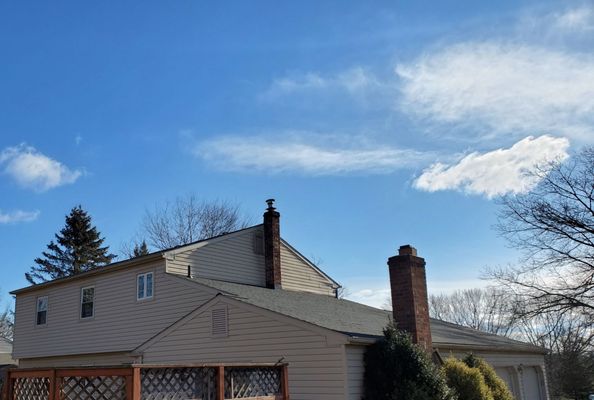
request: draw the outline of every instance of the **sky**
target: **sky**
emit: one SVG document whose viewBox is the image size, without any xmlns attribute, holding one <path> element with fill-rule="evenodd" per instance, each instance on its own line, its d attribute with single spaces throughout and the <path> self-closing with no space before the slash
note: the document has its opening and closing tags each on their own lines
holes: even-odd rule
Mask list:
<svg viewBox="0 0 594 400">
<path fill-rule="evenodd" d="M 412 244 L 426 260 L 429 291 L 435 293 L 488 285 L 481 277 L 485 268 L 517 263 L 521 254 L 499 237 L 495 229 L 500 195 L 528 192 L 537 183 L 526 174 L 536 163 L 567 159 L 594 140 L 594 3 L 565 1 L 323 1 L 297 2 L 247 1 L 16 2 L 0 1 L 0 299 L 5 306 L 12 301 L 7 292 L 27 285 L 24 275 L 64 223 L 64 216 L 77 204 L 87 210 L 112 251 L 118 253 L 124 243 L 138 235 L 144 213 L 178 197 L 193 194 L 207 201 L 224 200 L 240 204 L 243 214 L 259 224 L 268 198 L 275 198 L 281 217 L 281 235 L 304 254 L 318 261 L 323 270 L 347 288 L 350 299 L 381 307 L 389 293 L 386 261 L 402 244 Z"/>
</svg>

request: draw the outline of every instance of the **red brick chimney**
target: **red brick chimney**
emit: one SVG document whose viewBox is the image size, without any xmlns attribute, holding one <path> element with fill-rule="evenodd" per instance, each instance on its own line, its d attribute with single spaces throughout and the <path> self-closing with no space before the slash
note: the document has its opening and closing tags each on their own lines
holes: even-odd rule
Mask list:
<svg viewBox="0 0 594 400">
<path fill-rule="evenodd" d="M 417 255 L 416 249 L 409 245 L 399 247 L 399 254 L 388 259 L 394 322 L 397 324 L 397 328 L 410 333 L 414 343 L 421 345 L 427 352 L 432 352 L 432 341 L 430 327 L 425 265 L 425 260 Z"/>
<path fill-rule="evenodd" d="M 281 243 L 280 234 L 280 213 L 275 210 L 274 203 L 275 199 L 266 200 L 268 207 L 263 216 L 264 218 L 264 250 L 265 264 L 266 286 L 268 288 L 274 289 L 281 288 L 281 271 L 280 248 Z"/>
</svg>

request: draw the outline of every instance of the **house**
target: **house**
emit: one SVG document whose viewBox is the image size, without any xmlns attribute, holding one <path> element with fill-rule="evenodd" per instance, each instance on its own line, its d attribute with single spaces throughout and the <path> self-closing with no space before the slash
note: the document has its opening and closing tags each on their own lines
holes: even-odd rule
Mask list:
<svg viewBox="0 0 594 400">
<path fill-rule="evenodd" d="M 0 368 L 5 365 L 14 365 L 15 361 L 12 358 L 12 342 L 5 338 L 0 337 Z"/>
<path fill-rule="evenodd" d="M 309 261 L 280 236 L 280 216 L 270 200 L 261 224 L 213 238 L 116 263 L 78 275 L 13 291 L 16 298 L 15 334 L 13 356 L 19 359 L 21 368 L 41 368 L 131 365 L 188 365 L 200 363 L 288 363 L 288 387 L 292 400 L 357 400 L 361 398 L 363 387 L 363 356 L 366 347 L 382 335 L 382 330 L 392 318 L 429 352 L 436 352 L 443 357 L 473 352 L 491 363 L 512 389 L 518 399 L 529 400 L 547 399 L 544 371 L 544 350 L 539 347 L 428 318 L 425 262 L 411 246 L 402 246 L 398 254 L 388 260 L 394 312 L 389 312 L 336 297 L 339 284 Z"/>
</svg>

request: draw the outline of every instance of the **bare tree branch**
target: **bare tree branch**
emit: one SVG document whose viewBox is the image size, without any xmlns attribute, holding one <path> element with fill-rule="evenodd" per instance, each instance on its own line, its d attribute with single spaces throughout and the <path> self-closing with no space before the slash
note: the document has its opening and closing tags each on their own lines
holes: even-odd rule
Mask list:
<svg viewBox="0 0 594 400">
<path fill-rule="evenodd" d="M 208 202 L 199 200 L 194 194 L 183 197 L 179 197 L 172 203 L 168 202 L 163 206 L 158 206 L 152 211 L 147 210 L 142 222 L 141 237 L 146 237 L 149 245 L 156 249 L 162 249 L 175 247 L 230 232 L 247 227 L 249 222 L 241 213 L 239 206 L 225 201 Z"/>
<path fill-rule="evenodd" d="M 539 167 L 532 173 L 541 182 L 529 193 L 507 196 L 502 199 L 497 228 L 501 235 L 507 239 L 511 245 L 524 253 L 520 265 L 488 270 L 487 275 L 496 281 L 520 302 L 522 312 L 527 316 L 536 316 L 542 313 L 575 313 L 594 316 L 594 148 L 587 148 L 567 162 L 553 162 Z"/>
</svg>

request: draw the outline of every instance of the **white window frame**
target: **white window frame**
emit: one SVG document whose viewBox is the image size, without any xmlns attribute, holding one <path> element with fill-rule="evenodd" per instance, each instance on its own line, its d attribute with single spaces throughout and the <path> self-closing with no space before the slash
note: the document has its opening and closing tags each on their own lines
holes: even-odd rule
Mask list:
<svg viewBox="0 0 594 400">
<path fill-rule="evenodd" d="M 36 298 L 36 306 L 35 321 L 35 325 L 38 326 L 43 326 L 47 325 L 48 314 L 49 304 L 49 298 L 46 294 L 46 296 L 40 296 Z M 45 322 L 41 324 L 39 322 L 39 313 L 45 311 Z M 46 305 L 45 310 L 40 310 L 39 307 L 40 303 L 39 302 L 41 299 L 45 299 L 45 303 Z"/>
<path fill-rule="evenodd" d="M 95 287 L 93 286 L 85 286 L 87 287 L 82 287 L 80 293 L 80 307 L 79 316 L 81 320 L 86 320 L 91 319 L 95 317 Z M 93 297 L 92 308 L 92 312 L 91 316 L 87 316 L 83 317 L 83 307 L 84 291 L 87 289 L 93 289 Z"/>
<path fill-rule="evenodd" d="M 153 270 L 145 273 L 139 274 L 136 277 L 136 297 L 137 301 L 144 301 L 153 299 L 154 295 L 155 282 Z M 147 276 L 151 275 L 151 295 L 147 297 Z M 143 297 L 139 297 L 139 293 L 140 285 L 139 283 L 140 277 L 143 277 Z"/>
</svg>

